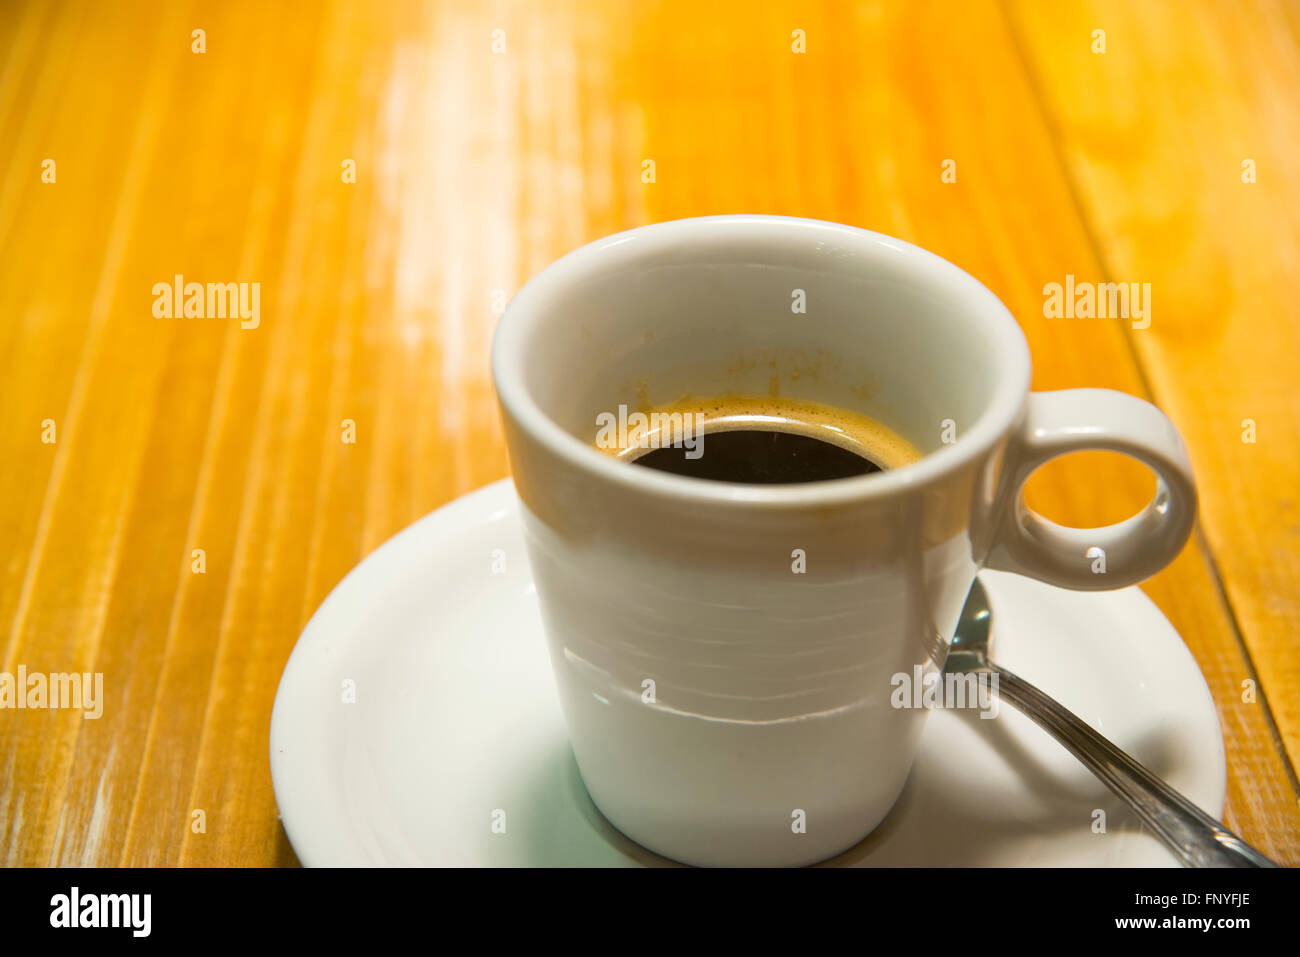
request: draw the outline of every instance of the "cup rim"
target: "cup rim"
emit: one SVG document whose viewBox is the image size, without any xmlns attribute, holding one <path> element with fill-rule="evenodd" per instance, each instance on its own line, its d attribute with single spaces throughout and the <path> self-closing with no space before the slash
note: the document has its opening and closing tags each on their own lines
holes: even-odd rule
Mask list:
<svg viewBox="0 0 1300 957">
<path fill-rule="evenodd" d="M 964 270 L 919 246 L 867 229 L 813 219 L 757 214 L 732 214 L 670 220 L 629 229 L 588 243 L 553 262 L 526 283 L 508 305 L 495 330 L 491 359 L 494 384 L 502 407 L 529 435 L 566 463 L 592 477 L 632 491 L 703 505 L 784 508 L 800 506 L 827 506 L 881 499 L 936 482 L 962 469 L 989 451 L 1014 423 L 1029 391 L 1031 372 L 1028 344 L 1017 322 L 997 296 Z M 805 230 L 852 246 L 864 256 L 907 256 L 916 269 L 932 272 L 933 279 L 965 287 L 971 310 L 983 313 L 1002 365 L 993 394 L 974 423 L 952 443 L 923 455 L 914 463 L 867 475 L 808 483 L 763 485 L 708 481 L 649 469 L 630 468 L 569 433 L 538 406 L 524 384 L 526 333 L 542 307 L 558 289 L 633 258 L 699 240 L 703 230 L 716 242 L 725 242 L 728 234 L 751 234 L 756 230 L 788 231 L 793 239 Z"/>
</svg>

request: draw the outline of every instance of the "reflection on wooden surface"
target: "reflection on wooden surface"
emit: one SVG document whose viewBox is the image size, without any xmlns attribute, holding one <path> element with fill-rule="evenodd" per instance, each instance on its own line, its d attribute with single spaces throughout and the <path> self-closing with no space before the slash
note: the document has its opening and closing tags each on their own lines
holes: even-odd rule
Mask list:
<svg viewBox="0 0 1300 957">
<path fill-rule="evenodd" d="M 1292 649 L 1300 627 L 1300 394 L 1291 381 L 1300 344 L 1295 308 L 1300 260 L 1300 13 L 1283 3 L 1088 3 L 612 4 L 488 4 L 34 3 L 0 5 L 0 463 L 0 642 L 4 668 L 104 672 L 106 705 L 99 721 L 53 710 L 0 716 L 0 815 L 6 864 L 268 864 L 294 861 L 276 818 L 266 754 L 270 705 L 282 666 L 305 619 L 351 565 L 408 522 L 508 470 L 486 363 L 498 302 L 562 252 L 621 228 L 682 216 L 743 211 L 804 215 L 866 226 L 913 241 L 965 267 L 1007 302 L 1031 340 L 1037 390 L 1094 385 L 1146 395 L 1167 410 L 1186 435 L 1202 489 L 1201 527 L 1177 563 L 1146 585 L 1197 656 L 1217 700 L 1230 762 L 1228 824 L 1277 859 L 1300 864 L 1300 658 Z M 1031 504 L 1063 522 L 1090 526 L 1124 517 L 1150 494 L 1150 474 L 1115 456 L 1088 456 L 1050 466 L 1034 479 Z M 1152 283 L 1151 324 L 1044 317 L 1043 286 L 1066 279 Z M 155 318 L 151 288 L 179 274 L 197 281 L 259 282 L 260 321 Z M 343 420 L 355 423 L 356 443 L 340 441 Z"/>
</svg>

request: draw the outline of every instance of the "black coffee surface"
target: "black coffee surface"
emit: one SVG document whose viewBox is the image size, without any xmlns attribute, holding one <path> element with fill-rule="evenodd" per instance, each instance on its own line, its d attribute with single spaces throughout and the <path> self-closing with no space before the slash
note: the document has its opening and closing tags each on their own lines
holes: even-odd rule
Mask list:
<svg viewBox="0 0 1300 957">
<path fill-rule="evenodd" d="M 687 458 L 687 449 L 677 446 L 650 450 L 633 459 L 631 464 L 689 477 L 744 484 L 793 484 L 845 478 L 882 471 L 875 463 L 842 447 L 801 434 L 764 430 L 730 430 L 705 433 L 701 438 L 699 458 Z"/>
</svg>

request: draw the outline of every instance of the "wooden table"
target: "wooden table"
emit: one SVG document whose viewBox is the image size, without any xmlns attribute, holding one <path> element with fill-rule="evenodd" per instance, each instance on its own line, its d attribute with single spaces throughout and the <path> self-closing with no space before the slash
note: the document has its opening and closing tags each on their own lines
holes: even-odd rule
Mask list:
<svg viewBox="0 0 1300 957">
<path fill-rule="evenodd" d="M 1036 390 L 1102 385 L 1153 399 L 1186 435 L 1202 490 L 1200 525 L 1178 562 L 1143 586 L 1187 640 L 1215 695 L 1229 760 L 1227 824 L 1282 862 L 1300 864 L 1300 428 L 1296 365 L 1300 350 L 1300 7 L 1279 2 L 623 3 L 457 3 L 33 3 L 0 5 L 0 634 L 4 670 L 103 672 L 103 716 L 93 721 L 67 710 L 0 711 L 0 859 L 12 864 L 292 864 L 268 775 L 267 730 L 277 678 L 303 623 L 344 572 L 389 536 L 431 509 L 509 472 L 486 362 L 500 303 L 560 253 L 621 228 L 684 216 L 739 211 L 801 215 L 865 226 L 918 243 L 959 264 L 995 291 L 1022 322 L 1034 356 Z M 1091 454 L 1053 463 L 1034 478 L 1030 503 L 1062 522 L 1089 525 L 1122 519 L 1151 494 L 1150 473 L 1117 455 Z M 1044 316 L 1045 284 L 1075 281 L 1151 283 L 1150 323 Z M 187 281 L 260 283 L 258 319 L 158 317 L 155 286 Z"/>
</svg>

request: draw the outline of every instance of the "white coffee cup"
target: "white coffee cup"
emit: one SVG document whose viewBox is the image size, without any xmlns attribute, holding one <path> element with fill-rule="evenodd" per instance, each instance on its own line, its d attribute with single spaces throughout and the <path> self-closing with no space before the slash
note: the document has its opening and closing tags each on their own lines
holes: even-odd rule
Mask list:
<svg viewBox="0 0 1300 957">
<path fill-rule="evenodd" d="M 495 335 L 493 371 L 560 700 L 581 775 L 596 806 L 625 835 L 666 857 L 703 865 L 797 865 L 823 860 L 857 843 L 886 816 L 908 778 L 927 711 L 891 705 L 896 676 L 940 667 L 968 590 L 981 567 L 1009 570 L 1072 589 L 1111 589 L 1141 581 L 1177 556 L 1195 521 L 1196 491 L 1185 447 L 1171 422 L 1154 406 L 1122 393 L 1089 389 L 1031 394 L 1029 348 L 1016 322 L 996 296 L 961 269 L 913 245 L 854 227 L 801 219 L 746 215 L 689 219 L 640 227 L 587 245 L 544 269 L 513 298 Z M 593 447 L 599 413 L 692 395 L 767 394 L 771 391 L 867 413 L 913 441 L 924 454 L 918 462 L 881 473 L 826 482 L 762 487 L 706 481 L 630 466 Z M 1060 454 L 1087 449 L 1117 450 L 1145 462 L 1157 476 L 1157 496 L 1139 515 L 1105 528 L 1078 530 L 1055 525 L 1026 507 L 1021 486 L 1037 467 Z"/>
</svg>

